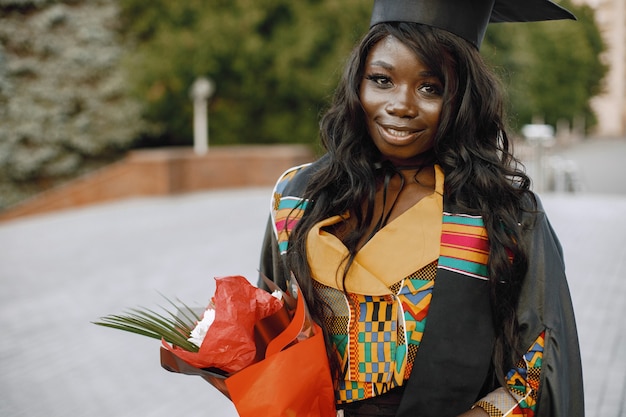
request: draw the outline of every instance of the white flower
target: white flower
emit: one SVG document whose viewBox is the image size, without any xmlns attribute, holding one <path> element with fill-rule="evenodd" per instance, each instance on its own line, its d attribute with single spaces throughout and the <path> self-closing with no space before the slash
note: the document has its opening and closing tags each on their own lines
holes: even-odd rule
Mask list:
<svg viewBox="0 0 626 417">
<path fill-rule="evenodd" d="M 192 331 L 188 340 L 190 342 L 199 347 L 200 347 L 210 327 L 215 319 L 215 310 L 209 307 L 205 312 L 201 321 L 198 322 L 196 326 Z"/>
</svg>

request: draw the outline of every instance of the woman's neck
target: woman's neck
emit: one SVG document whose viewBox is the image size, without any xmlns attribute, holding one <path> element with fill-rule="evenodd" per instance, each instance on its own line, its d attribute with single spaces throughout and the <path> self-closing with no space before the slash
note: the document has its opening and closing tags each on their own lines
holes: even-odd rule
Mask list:
<svg viewBox="0 0 626 417">
<path fill-rule="evenodd" d="M 383 158 L 379 165 L 393 166 L 398 171 L 413 170 L 417 170 L 422 169 L 426 167 L 433 167 L 436 161 L 436 157 L 434 151 L 430 150 L 422 154 L 417 155 L 409 159 L 403 159 Z"/>
</svg>

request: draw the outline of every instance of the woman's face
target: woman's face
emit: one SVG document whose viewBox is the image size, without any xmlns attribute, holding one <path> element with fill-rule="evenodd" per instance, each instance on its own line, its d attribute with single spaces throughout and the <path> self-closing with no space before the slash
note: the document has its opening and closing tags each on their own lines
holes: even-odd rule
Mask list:
<svg viewBox="0 0 626 417">
<path fill-rule="evenodd" d="M 426 152 L 432 149 L 441 114 L 443 98 L 443 85 L 430 69 L 423 64 L 410 49 L 393 36 L 388 36 L 376 44 L 370 51 L 365 64 L 364 75 L 360 85 L 360 99 L 365 113 L 368 131 L 375 145 L 384 157 L 397 165 L 420 164 L 423 160 Z"/>
</svg>

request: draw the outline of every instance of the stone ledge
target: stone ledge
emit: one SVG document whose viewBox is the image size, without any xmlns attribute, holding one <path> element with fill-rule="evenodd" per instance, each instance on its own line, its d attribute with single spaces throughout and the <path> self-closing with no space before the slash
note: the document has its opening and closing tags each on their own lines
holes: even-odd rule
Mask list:
<svg viewBox="0 0 626 417">
<path fill-rule="evenodd" d="M 267 186 L 272 186 L 280 174 L 290 167 L 313 161 L 314 157 L 312 150 L 305 145 L 261 145 L 245 146 L 235 146 L 213 147 L 204 155 L 196 155 L 191 148 L 164 148 L 132 151 L 122 160 L 71 182 L 44 192 L 17 205 L 0 212 L 0 221 L 119 199 L 140 196 L 152 196 L 185 193 L 210 189 Z"/>
</svg>

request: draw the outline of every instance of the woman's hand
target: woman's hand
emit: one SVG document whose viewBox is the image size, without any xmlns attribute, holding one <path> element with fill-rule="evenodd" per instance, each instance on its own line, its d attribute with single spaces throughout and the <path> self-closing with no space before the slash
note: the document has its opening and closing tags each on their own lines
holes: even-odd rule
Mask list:
<svg viewBox="0 0 626 417">
<path fill-rule="evenodd" d="M 479 407 L 476 407 L 458 416 L 459 417 L 489 417 L 489 415 L 483 408 Z"/>
</svg>

